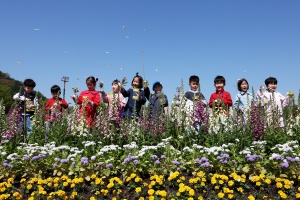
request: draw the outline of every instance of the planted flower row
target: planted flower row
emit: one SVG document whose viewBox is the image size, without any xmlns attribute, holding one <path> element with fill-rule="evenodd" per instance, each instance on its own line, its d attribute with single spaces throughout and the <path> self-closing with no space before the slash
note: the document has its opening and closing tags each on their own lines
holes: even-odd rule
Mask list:
<svg viewBox="0 0 300 200">
<path fill-rule="evenodd" d="M 167 175 L 160 175 L 156 174 L 149 177 L 142 177 L 135 173 L 132 173 L 125 176 L 98 177 L 95 173 L 85 177 L 74 177 L 65 175 L 59 176 L 40 178 L 35 178 L 15 180 L 14 178 L 9 178 L 4 182 L 0 182 L 0 199 L 22 199 L 26 198 L 31 199 L 136 199 L 140 200 L 145 199 L 172 199 L 176 200 L 183 199 L 187 199 L 191 200 L 196 199 L 270 199 L 278 196 L 282 199 L 296 199 L 300 198 L 300 186 L 298 181 L 294 182 L 286 178 L 274 177 L 269 177 L 265 174 L 261 174 L 253 176 L 247 176 L 244 174 L 239 174 L 234 172 L 226 174 L 208 174 L 202 171 L 195 172 L 191 174 L 174 171 Z M 300 176 L 296 179 L 300 180 Z"/>
</svg>

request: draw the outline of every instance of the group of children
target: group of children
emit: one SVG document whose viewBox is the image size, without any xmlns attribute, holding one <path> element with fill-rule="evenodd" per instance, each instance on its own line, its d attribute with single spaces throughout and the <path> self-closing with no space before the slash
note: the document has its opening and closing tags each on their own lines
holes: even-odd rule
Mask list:
<svg viewBox="0 0 300 200">
<path fill-rule="evenodd" d="M 82 91 L 78 97 L 71 95 L 75 103 L 79 105 L 79 112 L 81 116 L 85 115 L 85 119 L 88 126 L 92 127 L 94 122 L 97 106 L 100 104 L 101 96 L 104 103 L 108 104 L 108 112 L 110 121 L 114 122 L 118 121 L 121 117 L 140 117 L 140 112 L 143 105 L 148 101 L 151 108 L 151 119 L 154 120 L 165 111 L 163 109 L 169 105 L 167 96 L 162 92 L 163 88 L 162 84 L 158 81 L 154 82 L 152 86 L 153 94 L 151 94 L 150 89 L 141 76 L 137 73 L 132 80 L 130 89 L 126 90 L 123 86 L 120 81 L 116 79 L 112 83 L 112 92 L 107 94 L 102 90 L 96 90 L 97 78 L 91 76 L 86 79 L 87 90 Z M 211 94 L 208 104 L 210 108 L 217 110 L 217 112 L 223 112 L 227 114 L 231 106 L 243 115 L 246 115 L 254 99 L 253 95 L 248 92 L 249 86 L 247 79 L 238 79 L 237 86 L 239 91 L 233 103 L 230 93 L 224 90 L 226 83 L 224 76 L 216 76 L 214 80 L 215 92 Z M 266 90 L 264 93 L 261 86 L 257 92 L 256 100 L 260 101 L 267 109 L 267 113 L 271 114 L 275 108 L 278 109 L 280 125 L 282 127 L 284 126 L 282 114 L 282 109 L 289 104 L 288 98 L 276 91 L 277 85 L 277 78 L 270 77 L 265 80 Z M 25 79 L 23 86 L 23 90 L 14 95 L 13 99 L 20 102 L 21 124 L 26 122 L 27 134 L 30 134 L 31 128 L 31 119 L 34 113 L 35 108 L 38 108 L 38 102 L 33 90 L 36 85 L 32 79 Z M 46 118 L 47 121 L 46 126 L 47 133 L 52 122 L 51 119 L 54 110 L 61 112 L 63 108 L 68 108 L 68 103 L 63 99 L 59 97 L 60 91 L 60 87 L 54 84 L 51 88 L 52 98 L 48 100 L 44 109 L 48 112 Z M 185 93 L 186 106 L 188 110 L 193 111 L 193 106 L 196 101 L 201 101 L 205 108 L 207 105 L 206 99 L 199 89 L 199 77 L 194 75 L 189 78 L 190 90 Z"/>
</svg>

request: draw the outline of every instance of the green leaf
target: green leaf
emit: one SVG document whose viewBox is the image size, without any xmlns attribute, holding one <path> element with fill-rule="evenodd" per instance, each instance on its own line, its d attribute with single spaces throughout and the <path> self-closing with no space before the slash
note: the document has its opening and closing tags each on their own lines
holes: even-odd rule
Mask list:
<svg viewBox="0 0 300 200">
<path fill-rule="evenodd" d="M 60 172 L 59 170 L 57 173 L 57 176 L 61 176 L 62 174 L 61 170 Z"/>
<path fill-rule="evenodd" d="M 244 173 L 248 173 L 250 170 L 248 165 L 246 165 L 246 166 L 242 168 L 242 169 Z"/>
</svg>

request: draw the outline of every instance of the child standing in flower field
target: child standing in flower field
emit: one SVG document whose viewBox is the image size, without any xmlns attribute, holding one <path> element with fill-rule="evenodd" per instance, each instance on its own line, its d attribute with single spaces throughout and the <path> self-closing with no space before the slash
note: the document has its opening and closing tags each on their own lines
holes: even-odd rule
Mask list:
<svg viewBox="0 0 300 200">
<path fill-rule="evenodd" d="M 201 100 L 202 104 L 203 103 L 204 108 L 205 106 L 206 108 L 207 102 L 204 96 L 199 90 L 199 84 L 200 80 L 198 76 L 194 75 L 192 75 L 191 77 L 190 75 L 189 82 L 190 90 L 185 93 L 185 98 L 187 99 L 186 106 L 187 106 L 189 110 L 193 110 L 194 104 L 196 101 Z"/>
<path fill-rule="evenodd" d="M 101 95 L 102 93 L 103 102 L 108 104 L 109 119 L 114 122 L 116 122 L 120 119 L 122 112 L 123 107 L 126 105 L 126 101 L 124 97 L 120 92 L 121 85 L 120 81 L 116 79 L 112 83 L 112 92 L 111 92 L 108 94 L 107 94 L 102 90 L 100 90 Z"/>
<path fill-rule="evenodd" d="M 131 88 L 126 91 L 122 86 L 121 88 L 121 92 L 124 97 L 128 97 L 127 103 L 123 110 L 122 115 L 122 116 L 127 117 L 140 117 L 140 112 L 142 105 L 144 105 L 146 102 L 146 98 L 142 89 L 143 87 L 143 78 L 136 73 L 135 77 L 133 79 L 131 84 L 132 88 Z"/>
<path fill-rule="evenodd" d="M 224 90 L 224 86 L 226 85 L 226 81 L 224 77 L 222 76 L 217 76 L 214 80 L 214 85 L 216 89 L 216 92 L 212 93 L 210 97 L 209 105 L 212 109 L 213 106 L 213 104 L 218 111 L 218 112 L 223 111 L 228 114 L 229 108 L 230 107 L 232 106 L 232 101 L 230 93 Z"/>
<path fill-rule="evenodd" d="M 236 96 L 235 99 L 233 106 L 233 108 L 239 113 L 237 114 L 241 114 L 242 120 L 244 122 L 245 122 L 247 115 L 247 111 L 249 111 L 251 104 L 253 100 L 253 96 L 248 92 L 249 86 L 248 82 L 246 79 L 242 78 L 243 79 L 239 79 L 237 83 L 237 87 L 239 92 Z"/>
<path fill-rule="evenodd" d="M 153 96 L 152 94 L 150 99 L 151 113 L 152 119 L 156 119 L 160 114 L 164 113 L 164 107 L 167 107 L 168 105 L 168 101 L 167 96 L 163 93 L 162 92 L 163 87 L 161 83 L 162 82 L 157 81 L 153 83 L 153 87 L 152 88 L 154 92 Z"/>
<path fill-rule="evenodd" d="M 33 91 L 36 85 L 36 83 L 31 79 L 25 79 L 23 83 L 23 87 L 21 91 L 13 96 L 13 99 L 19 102 L 19 108 L 21 117 L 20 122 L 20 128 L 23 128 L 25 121 L 27 132 L 27 136 L 29 136 L 31 132 L 32 128 L 32 122 L 31 120 L 35 112 L 35 110 L 39 105 L 38 100 L 34 91 Z"/>
<path fill-rule="evenodd" d="M 57 113 L 61 113 L 63 108 L 66 109 L 68 108 L 68 103 L 63 99 L 59 97 L 61 90 L 59 86 L 57 85 L 53 85 L 50 90 L 51 92 L 52 98 L 48 99 L 48 100 L 45 106 L 45 110 L 49 112 L 46 115 L 46 133 L 48 133 L 51 125 L 55 119 L 55 115 L 57 115 Z M 47 136 L 46 137 L 47 139 Z"/>
<path fill-rule="evenodd" d="M 100 103 L 100 97 L 99 92 L 95 90 L 96 84 L 96 83 L 98 80 L 98 79 L 92 76 L 91 76 L 86 79 L 86 84 L 88 88 L 88 90 L 85 90 L 81 92 L 78 98 L 77 103 L 76 101 L 76 97 L 77 96 L 73 95 L 71 97 L 79 106 L 80 104 L 80 111 L 79 109 L 80 115 L 80 117 L 85 117 L 86 121 L 87 124 L 91 127 L 93 126 L 94 118 L 95 120 L 96 109 L 97 107 Z"/>
<path fill-rule="evenodd" d="M 284 123 L 282 113 L 283 108 L 289 105 L 289 101 L 288 97 L 283 96 L 282 94 L 276 91 L 278 82 L 276 78 L 274 77 L 270 77 L 265 80 L 266 90 L 265 92 L 261 92 L 263 91 L 263 87 L 261 86 L 257 92 L 257 96 L 258 100 L 260 100 L 265 107 L 266 105 L 268 120 L 268 122 L 271 123 L 274 116 L 277 112 L 279 118 L 280 126 L 280 127 L 284 127 Z"/>
</svg>

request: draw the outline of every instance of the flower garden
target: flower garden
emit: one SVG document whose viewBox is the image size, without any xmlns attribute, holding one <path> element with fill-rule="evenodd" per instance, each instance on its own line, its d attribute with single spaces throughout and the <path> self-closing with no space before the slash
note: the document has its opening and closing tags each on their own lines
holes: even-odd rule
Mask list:
<svg viewBox="0 0 300 200">
<path fill-rule="evenodd" d="M 230 115 L 211 113 L 200 104 L 195 104 L 195 112 L 192 114 L 186 111 L 183 99 L 178 107 L 173 104 L 170 112 L 160 116 L 154 121 L 150 119 L 148 106 L 143 107 L 141 119 L 120 119 L 117 126 L 110 124 L 104 103 L 99 107 L 95 122 L 95 126 L 91 129 L 84 124 L 84 120 L 78 121 L 78 110 L 76 106 L 61 113 L 55 112 L 50 131 L 46 138 L 45 121 L 45 112 L 42 108 L 36 111 L 33 120 L 33 129 L 29 137 L 24 136 L 18 126 L 18 111 L 16 106 L 12 107 L 8 115 L 5 114 L 5 106 L 0 101 L 0 131 L 1 135 L 0 158 L 0 199 L 150 199 L 240 199 L 300 199 L 300 149 L 299 145 L 300 135 L 300 108 L 293 103 L 284 110 L 285 128 L 279 127 L 275 113 L 272 122 L 266 120 L 263 106 L 253 104 L 250 110 L 248 118 L 245 123 L 241 122 L 238 115 L 232 111 Z"/>
</svg>

